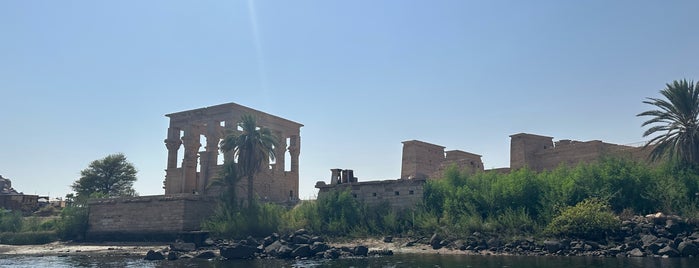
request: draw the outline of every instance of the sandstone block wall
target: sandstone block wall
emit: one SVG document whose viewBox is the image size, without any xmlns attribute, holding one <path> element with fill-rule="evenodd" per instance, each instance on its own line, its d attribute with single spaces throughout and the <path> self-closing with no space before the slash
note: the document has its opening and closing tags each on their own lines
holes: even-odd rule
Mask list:
<svg viewBox="0 0 699 268">
<path fill-rule="evenodd" d="M 215 200 L 209 197 L 187 194 L 180 195 L 168 195 L 107 199 L 95 199 L 89 201 L 89 215 L 87 237 L 100 237 L 112 235 L 163 234 L 174 234 L 192 231 L 199 231 L 202 220 L 208 218 L 212 213 L 215 206 Z"/>
<path fill-rule="evenodd" d="M 390 180 L 374 181 L 358 182 L 338 184 L 327 184 L 321 181 L 315 185 L 319 190 L 319 198 L 333 191 L 349 191 L 354 198 L 369 205 L 380 205 L 387 204 L 393 208 L 397 209 L 412 208 L 422 201 L 425 179 L 399 179 L 397 180 Z"/>
</svg>

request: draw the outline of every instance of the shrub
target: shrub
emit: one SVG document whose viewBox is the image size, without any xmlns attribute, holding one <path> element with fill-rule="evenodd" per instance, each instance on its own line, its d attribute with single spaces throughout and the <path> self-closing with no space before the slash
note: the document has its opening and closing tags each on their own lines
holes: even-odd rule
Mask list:
<svg viewBox="0 0 699 268">
<path fill-rule="evenodd" d="M 603 238 L 610 232 L 618 228 L 620 224 L 619 219 L 615 216 L 606 202 L 596 198 L 591 198 L 582 201 L 574 206 L 564 209 L 560 215 L 556 216 L 546 228 L 545 233 L 550 235 L 572 237 L 586 239 L 599 239 Z"/>
<path fill-rule="evenodd" d="M 40 232 L 10 232 L 0 233 L 0 243 L 4 244 L 13 245 L 27 245 L 44 244 L 52 242 L 58 239 L 56 232 L 50 231 L 44 231 Z"/>
<path fill-rule="evenodd" d="M 66 240 L 81 240 L 85 238 L 85 234 L 87 230 L 88 224 L 88 208 L 85 206 L 73 206 L 64 208 L 61 212 L 60 219 L 56 223 L 56 232 L 59 238 Z"/>
<path fill-rule="evenodd" d="M 22 214 L 17 211 L 5 211 L 0 208 L 0 232 L 17 232 L 21 230 L 22 226 Z"/>
</svg>

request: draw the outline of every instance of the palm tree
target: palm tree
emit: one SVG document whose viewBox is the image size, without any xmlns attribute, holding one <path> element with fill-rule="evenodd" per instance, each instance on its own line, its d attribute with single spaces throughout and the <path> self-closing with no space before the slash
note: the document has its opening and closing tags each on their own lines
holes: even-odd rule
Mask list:
<svg viewBox="0 0 699 268">
<path fill-rule="evenodd" d="M 232 153 L 233 159 L 228 159 L 225 161 L 232 161 L 237 158 L 237 172 L 242 177 L 246 177 L 247 181 L 247 196 L 248 206 L 252 205 L 254 200 L 253 191 L 253 177 L 260 171 L 267 160 L 275 160 L 275 155 L 274 150 L 278 143 L 278 138 L 273 135 L 269 129 L 258 127 L 255 118 L 250 115 L 243 115 L 240 122 L 236 125 L 243 131 L 230 130 L 226 136 L 221 142 L 221 150 L 226 156 Z"/>
<path fill-rule="evenodd" d="M 699 83 L 695 84 L 695 82 L 684 79 L 680 81 L 674 81 L 670 84 L 666 84 L 666 88 L 660 91 L 666 100 L 655 98 L 648 98 L 643 103 L 649 104 L 655 106 L 656 110 L 651 110 L 639 114 L 636 116 L 651 116 L 652 118 L 641 125 L 654 125 L 643 133 L 644 138 L 657 132 L 661 134 L 647 142 L 644 147 L 653 146 L 650 156 L 654 160 L 667 155 L 675 159 L 679 160 L 681 164 L 687 164 L 694 165 L 699 164 Z"/>
</svg>

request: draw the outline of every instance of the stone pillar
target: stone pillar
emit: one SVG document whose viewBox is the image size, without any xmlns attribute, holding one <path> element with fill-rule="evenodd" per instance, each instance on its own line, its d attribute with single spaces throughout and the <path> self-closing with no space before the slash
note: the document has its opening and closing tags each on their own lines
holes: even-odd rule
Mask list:
<svg viewBox="0 0 699 268">
<path fill-rule="evenodd" d="M 330 184 L 332 185 L 341 183 L 340 178 L 342 169 L 331 169 L 331 173 Z"/>
<path fill-rule="evenodd" d="M 291 157 L 291 172 L 298 172 L 299 166 L 300 143 L 300 137 L 297 135 L 294 135 L 290 136 L 290 144 L 288 149 L 290 153 Z"/>
<path fill-rule="evenodd" d="M 168 137 L 164 141 L 166 145 L 168 152 L 167 169 L 176 168 L 177 166 L 178 155 L 178 151 L 182 142 L 180 136 L 180 130 L 176 128 L 170 127 L 168 130 Z"/>
<path fill-rule="evenodd" d="M 198 190 L 197 187 L 197 165 L 198 151 L 201 146 L 199 139 L 199 134 L 191 128 L 190 130 L 186 130 L 183 139 L 183 144 L 185 149 L 184 154 L 183 165 L 182 163 L 183 180 L 181 193 L 192 193 Z"/>
<path fill-rule="evenodd" d="M 216 121 L 207 123 L 206 142 L 205 151 L 199 153 L 201 168 L 197 188 L 200 193 L 205 193 L 207 187 L 214 176 L 212 173 L 213 169 L 217 164 L 219 147 L 219 142 L 221 135 L 220 127 Z"/>
<path fill-rule="evenodd" d="M 273 169 L 280 172 L 283 172 L 285 168 L 285 160 L 287 144 L 286 143 L 286 139 L 283 133 L 279 131 L 278 130 L 275 134 L 275 135 L 278 139 L 278 143 L 275 149 L 275 159 L 276 157 L 275 165 Z"/>
</svg>

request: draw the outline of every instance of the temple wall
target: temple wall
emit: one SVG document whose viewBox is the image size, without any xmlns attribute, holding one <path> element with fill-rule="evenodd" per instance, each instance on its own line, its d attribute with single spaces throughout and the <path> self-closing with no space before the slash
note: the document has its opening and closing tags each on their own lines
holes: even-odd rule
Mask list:
<svg viewBox="0 0 699 268">
<path fill-rule="evenodd" d="M 180 195 L 166 195 L 103 199 L 93 199 L 88 202 L 89 212 L 87 239 L 99 240 L 104 237 L 132 236 L 143 235 L 143 236 L 173 234 L 184 232 L 199 231 L 202 220 L 207 218 L 212 214 L 215 207 L 215 200 L 209 197 L 187 194 Z"/>
<path fill-rule="evenodd" d="M 351 195 L 356 199 L 369 205 L 381 205 L 386 204 L 396 209 L 413 208 L 422 201 L 425 179 L 400 179 L 398 180 L 390 180 L 374 181 L 358 182 L 338 184 L 327 184 L 321 181 L 315 185 L 319 190 L 318 197 L 320 198 L 332 191 L 344 191 L 349 190 Z"/>
</svg>

